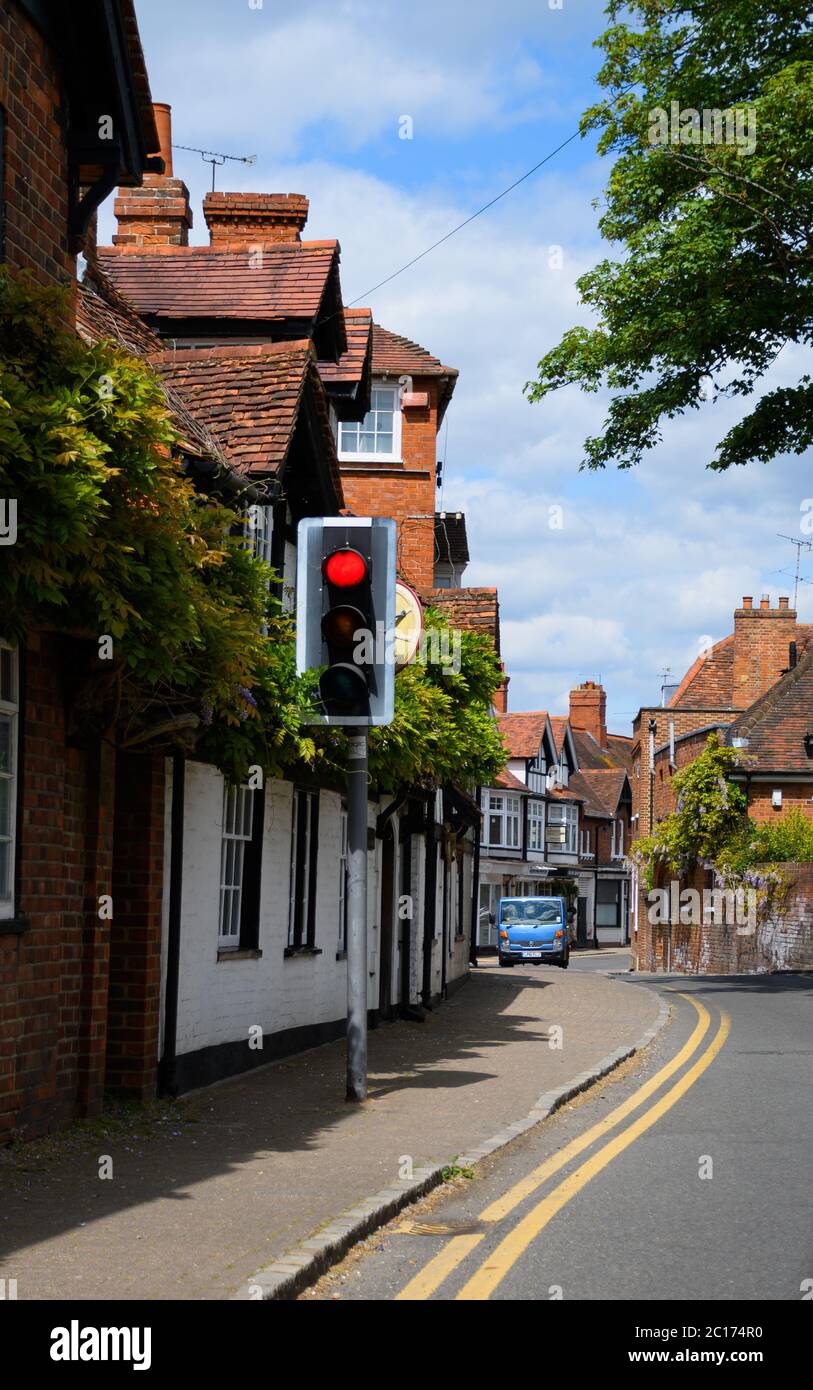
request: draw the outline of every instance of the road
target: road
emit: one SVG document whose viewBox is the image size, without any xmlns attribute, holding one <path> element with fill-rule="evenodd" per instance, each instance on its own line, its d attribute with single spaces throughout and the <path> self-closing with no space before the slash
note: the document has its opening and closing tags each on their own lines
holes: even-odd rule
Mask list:
<svg viewBox="0 0 813 1390">
<path fill-rule="evenodd" d="M 462 1177 L 370 1239 L 305 1297 L 390 1300 L 664 1300 L 801 1300 L 805 1279 L 813 1289 L 813 1240 L 809 1171 L 813 1140 L 813 979 L 801 975 L 727 978 L 651 977 L 640 985 L 661 991 L 673 1008 L 670 1022 L 649 1050 L 490 1161 L 473 1179 Z"/>
</svg>

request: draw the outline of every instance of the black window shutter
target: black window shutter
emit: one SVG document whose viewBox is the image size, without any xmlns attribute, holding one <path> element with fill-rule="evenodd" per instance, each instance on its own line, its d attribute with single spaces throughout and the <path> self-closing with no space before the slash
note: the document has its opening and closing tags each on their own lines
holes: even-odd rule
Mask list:
<svg viewBox="0 0 813 1390">
<path fill-rule="evenodd" d="M 307 869 L 309 875 L 307 941 L 308 946 L 313 947 L 315 943 L 315 918 L 317 883 L 318 850 L 319 806 L 319 794 L 317 790 L 304 800 L 310 801 L 310 848 L 309 862 Z"/>
<path fill-rule="evenodd" d="M 260 902 L 265 796 L 265 788 L 258 789 L 252 792 L 252 837 L 245 845 L 244 856 L 243 889 L 241 902 L 240 949 L 256 949 L 259 944 Z"/>
</svg>

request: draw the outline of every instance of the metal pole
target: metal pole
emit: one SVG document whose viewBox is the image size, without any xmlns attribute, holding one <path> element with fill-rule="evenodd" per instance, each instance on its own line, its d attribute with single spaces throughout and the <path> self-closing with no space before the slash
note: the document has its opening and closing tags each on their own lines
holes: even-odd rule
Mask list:
<svg viewBox="0 0 813 1390">
<path fill-rule="evenodd" d="M 348 804 L 348 904 L 347 951 L 347 1101 L 364 1101 L 367 1095 L 367 834 L 367 731 L 351 735 L 348 740 L 347 800 Z"/>
</svg>

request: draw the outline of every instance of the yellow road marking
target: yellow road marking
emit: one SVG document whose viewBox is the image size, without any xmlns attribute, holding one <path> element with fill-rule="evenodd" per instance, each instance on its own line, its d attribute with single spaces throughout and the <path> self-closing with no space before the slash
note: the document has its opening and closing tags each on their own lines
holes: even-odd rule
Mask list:
<svg viewBox="0 0 813 1390">
<path fill-rule="evenodd" d="M 395 1301 L 412 1301 L 428 1299 L 435 1290 L 484 1238 L 484 1232 L 453 1237 L 396 1296 Z"/>
<path fill-rule="evenodd" d="M 541 1164 L 523 1179 L 487 1207 L 479 1218 L 486 1222 L 495 1222 L 511 1212 L 547 1179 L 619 1124 L 660 1088 L 662 1084 L 678 1071 L 698 1048 L 711 1023 L 710 1014 L 704 1006 L 688 996 L 682 996 L 689 999 L 698 1013 L 698 1022 L 684 1047 L 648 1081 L 599 1121 Z"/>
<path fill-rule="evenodd" d="M 486 1208 L 479 1219 L 494 1223 L 509 1213 L 551 1176 L 612 1129 L 636 1109 L 682 1066 L 698 1048 L 710 1025 L 710 1015 L 704 1006 L 688 996 L 681 996 L 690 1000 L 698 1015 L 698 1021 L 688 1041 L 672 1059 L 630 1097 L 544 1162 Z M 425 1266 L 396 1296 L 396 1300 L 428 1299 L 483 1237 L 458 1236 Z"/>
<path fill-rule="evenodd" d="M 698 1060 L 670 1090 L 637 1120 L 608 1143 L 545 1197 L 506 1235 L 484 1265 L 468 1280 L 457 1296 L 457 1300 L 486 1300 L 527 1248 L 562 1207 L 594 1177 L 673 1107 L 708 1068 L 721 1050 L 729 1034 L 731 1025 L 729 1016 L 721 1012 L 721 1022 L 714 1039 Z"/>
</svg>

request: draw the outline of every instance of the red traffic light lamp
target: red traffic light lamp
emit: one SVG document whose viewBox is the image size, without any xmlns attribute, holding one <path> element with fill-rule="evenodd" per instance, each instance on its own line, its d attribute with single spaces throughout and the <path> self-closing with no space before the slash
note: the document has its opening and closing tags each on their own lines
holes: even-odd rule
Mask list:
<svg viewBox="0 0 813 1390">
<path fill-rule="evenodd" d="M 336 550 L 325 559 L 323 566 L 324 577 L 334 588 L 355 588 L 367 578 L 368 570 L 367 564 L 360 552 L 352 548 L 347 547 Z"/>
</svg>

